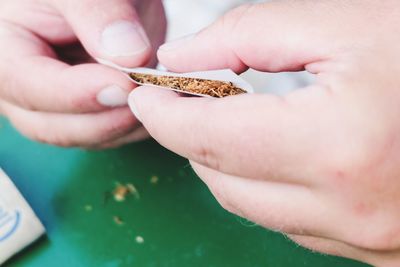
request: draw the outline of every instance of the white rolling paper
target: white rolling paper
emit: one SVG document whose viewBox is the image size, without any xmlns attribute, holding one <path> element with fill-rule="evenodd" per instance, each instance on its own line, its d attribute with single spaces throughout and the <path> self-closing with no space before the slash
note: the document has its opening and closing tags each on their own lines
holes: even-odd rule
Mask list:
<svg viewBox="0 0 400 267">
<path fill-rule="evenodd" d="M 114 68 L 127 74 L 132 73 L 146 74 L 160 76 L 167 76 L 176 77 L 193 78 L 211 80 L 230 82 L 234 85 L 242 89 L 248 93 L 254 93 L 254 89 L 250 83 L 249 83 L 240 76 L 229 69 L 214 70 L 193 72 L 183 73 L 178 73 L 163 71 L 155 69 L 145 68 L 126 68 L 119 66 L 112 62 L 101 59 L 95 59 L 101 64 Z M 211 96 L 201 94 L 197 94 L 172 88 L 167 88 L 174 91 L 197 96 L 209 97 Z M 144 83 L 139 83 L 130 78 L 131 80 L 140 85 L 147 85 Z"/>
<path fill-rule="evenodd" d="M 0 266 L 11 257 L 35 241 L 46 232 L 45 231 L 44 227 L 26 201 L 6 174 L 5 174 L 0 167 Z"/>
</svg>

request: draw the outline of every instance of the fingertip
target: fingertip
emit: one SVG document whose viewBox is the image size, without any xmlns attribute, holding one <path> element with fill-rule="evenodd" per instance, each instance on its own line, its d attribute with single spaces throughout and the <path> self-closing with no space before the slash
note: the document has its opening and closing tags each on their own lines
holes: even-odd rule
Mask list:
<svg viewBox="0 0 400 267">
<path fill-rule="evenodd" d="M 184 37 L 164 44 L 157 51 L 157 55 L 159 62 L 169 70 L 176 72 L 189 72 L 193 71 L 217 69 L 229 68 L 236 72 L 242 72 L 248 68 L 237 56 L 235 52 L 229 47 L 225 45 L 216 31 L 215 31 L 212 26 L 199 33 L 189 35 Z"/>
<path fill-rule="evenodd" d="M 178 95 L 173 91 L 167 88 L 157 87 L 153 86 L 149 86 L 143 85 L 145 86 L 140 86 L 134 89 L 129 95 L 129 103 L 132 102 L 139 102 L 144 105 L 150 102 L 156 103 L 158 100 L 174 97 L 178 97 Z"/>
<path fill-rule="evenodd" d="M 195 70 L 198 64 L 196 56 L 192 53 L 199 52 L 198 47 L 203 45 L 195 42 L 197 34 L 191 34 L 168 42 L 160 46 L 157 52 L 157 57 L 160 63 L 168 69 L 168 70 L 176 72 L 184 72 L 191 71 Z M 204 40 L 200 40 L 201 43 Z"/>
<path fill-rule="evenodd" d="M 95 58 L 101 58 L 124 67 L 135 67 L 145 65 L 150 59 L 153 50 L 150 40 L 142 24 L 133 4 L 131 0 L 114 0 L 116 1 L 100 0 L 96 1 L 96 8 L 93 8 L 93 1 L 87 1 L 71 0 L 69 4 L 62 3 L 66 1 L 59 1 L 58 8 L 68 22 L 82 44 L 91 56 Z"/>
<path fill-rule="evenodd" d="M 142 122 L 142 118 L 141 114 L 146 112 L 145 110 L 158 108 L 166 98 L 175 97 L 179 97 L 176 93 L 168 89 L 163 88 L 159 88 L 151 86 L 140 86 L 136 88 L 129 94 L 128 101 L 129 106 L 132 112 L 136 117 L 136 118 Z"/>
<path fill-rule="evenodd" d="M 196 36 L 196 34 L 191 34 L 172 41 L 170 41 L 161 45 L 157 51 L 157 56 L 162 65 L 163 64 L 164 64 L 173 68 L 175 64 L 174 64 L 179 57 L 179 54 L 183 53 L 182 49 L 187 47 L 191 45 L 191 44 L 194 40 Z"/>
<path fill-rule="evenodd" d="M 158 51 L 166 53 L 173 52 L 177 50 L 191 42 L 195 38 L 196 34 L 193 33 L 188 35 L 169 42 L 164 43 L 164 44 L 159 47 Z"/>
</svg>

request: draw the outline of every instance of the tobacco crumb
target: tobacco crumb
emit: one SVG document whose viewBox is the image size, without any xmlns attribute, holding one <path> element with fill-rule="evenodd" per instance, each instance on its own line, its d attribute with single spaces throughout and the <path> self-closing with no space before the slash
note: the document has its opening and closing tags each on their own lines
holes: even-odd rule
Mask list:
<svg viewBox="0 0 400 267">
<path fill-rule="evenodd" d="M 113 216 L 113 220 L 115 223 L 115 224 L 119 225 L 123 225 L 124 223 L 124 221 L 118 216 Z"/>
<path fill-rule="evenodd" d="M 141 198 L 140 197 L 139 191 L 137 189 L 133 184 L 129 183 L 125 186 L 127 187 L 130 194 L 132 195 L 137 199 Z"/>
<path fill-rule="evenodd" d="M 123 202 L 125 200 L 126 196 L 129 192 L 127 187 L 125 185 L 117 184 L 116 188 L 114 189 L 113 194 L 115 201 L 119 202 Z"/>
<path fill-rule="evenodd" d="M 150 179 L 150 183 L 154 185 L 158 183 L 159 181 L 159 177 L 157 176 L 152 176 Z"/>
<path fill-rule="evenodd" d="M 135 81 L 142 84 L 147 84 L 171 88 L 185 92 L 197 94 L 208 95 L 214 97 L 220 98 L 224 97 L 247 93 L 246 91 L 240 88 L 235 86 L 232 82 L 218 81 L 205 79 L 165 76 L 135 73 L 129 73 L 130 77 Z"/>
<path fill-rule="evenodd" d="M 116 187 L 113 192 L 113 194 L 115 201 L 120 202 L 124 202 L 127 196 L 128 195 L 132 195 L 136 198 L 139 199 L 140 197 L 139 193 L 135 186 L 132 184 L 131 183 L 124 185 L 117 183 Z"/>
<path fill-rule="evenodd" d="M 144 243 L 144 238 L 141 236 L 136 236 L 135 240 L 136 242 L 136 243 L 140 244 Z"/>
<path fill-rule="evenodd" d="M 93 210 L 93 206 L 89 205 L 85 205 L 84 207 L 85 211 L 89 212 Z"/>
</svg>

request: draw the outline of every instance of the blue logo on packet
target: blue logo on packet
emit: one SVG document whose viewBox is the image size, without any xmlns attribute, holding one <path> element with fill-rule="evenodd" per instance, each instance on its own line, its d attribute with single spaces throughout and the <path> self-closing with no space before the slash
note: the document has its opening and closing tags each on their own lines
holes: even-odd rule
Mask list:
<svg viewBox="0 0 400 267">
<path fill-rule="evenodd" d="M 20 212 L 16 210 L 14 211 L 8 211 L 4 209 L 0 206 L 0 243 L 7 240 L 10 237 L 15 233 L 19 226 L 21 218 Z"/>
</svg>

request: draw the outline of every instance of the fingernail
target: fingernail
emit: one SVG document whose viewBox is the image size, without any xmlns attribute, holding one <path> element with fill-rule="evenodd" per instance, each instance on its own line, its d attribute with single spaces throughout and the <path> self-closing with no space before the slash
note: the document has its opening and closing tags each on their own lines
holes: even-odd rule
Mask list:
<svg viewBox="0 0 400 267">
<path fill-rule="evenodd" d="M 183 46 L 192 40 L 195 36 L 195 34 L 191 34 L 191 35 L 186 36 L 176 40 L 169 42 L 166 43 L 161 46 L 160 46 L 159 50 L 162 51 L 169 52 L 167 51 L 175 50 Z"/>
<path fill-rule="evenodd" d="M 132 91 L 132 92 L 129 96 L 129 102 L 128 100 L 129 106 L 132 112 L 136 118 L 137 120 L 141 122 L 140 115 L 135 103 L 134 96 L 134 91 Z"/>
<path fill-rule="evenodd" d="M 127 92 L 116 85 L 112 85 L 112 86 L 107 87 L 100 91 L 97 96 L 97 101 L 101 104 L 108 107 L 114 107 L 123 106 L 127 104 L 128 94 L 128 92 Z"/>
<path fill-rule="evenodd" d="M 124 68 L 109 60 L 104 59 L 100 58 L 94 58 L 98 63 L 109 67 L 117 69 L 123 71 Z"/>
<path fill-rule="evenodd" d="M 102 33 L 101 38 L 101 44 L 104 51 L 107 55 L 116 57 L 119 56 L 130 56 L 139 54 L 145 51 L 150 48 L 150 43 L 143 29 L 139 24 L 135 22 L 125 21 L 118 21 L 113 23 L 106 27 Z"/>
</svg>

